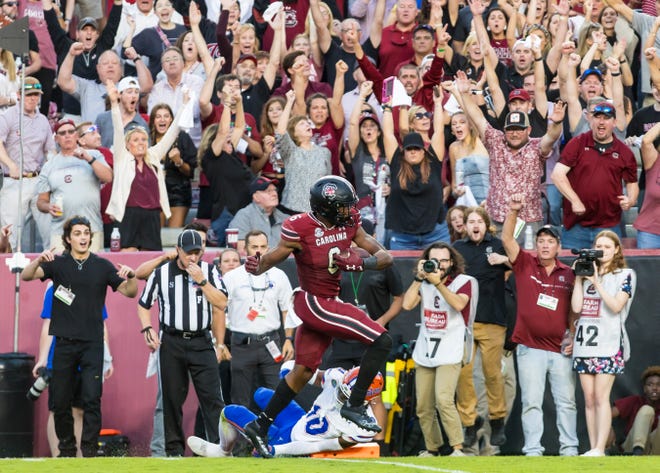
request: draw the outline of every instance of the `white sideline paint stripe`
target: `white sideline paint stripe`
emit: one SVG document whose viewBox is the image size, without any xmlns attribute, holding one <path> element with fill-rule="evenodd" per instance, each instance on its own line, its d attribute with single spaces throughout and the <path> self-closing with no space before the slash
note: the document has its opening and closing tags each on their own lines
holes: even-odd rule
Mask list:
<svg viewBox="0 0 660 473">
<path fill-rule="evenodd" d="M 390 466 L 397 466 L 414 469 L 439 472 L 446 473 L 471 473 L 466 471 L 460 470 L 453 470 L 429 466 L 422 465 L 410 464 L 400 462 L 382 461 L 374 461 L 354 459 L 348 459 L 328 458 L 322 460 L 329 461 L 359 463 L 378 464 Z"/>
</svg>

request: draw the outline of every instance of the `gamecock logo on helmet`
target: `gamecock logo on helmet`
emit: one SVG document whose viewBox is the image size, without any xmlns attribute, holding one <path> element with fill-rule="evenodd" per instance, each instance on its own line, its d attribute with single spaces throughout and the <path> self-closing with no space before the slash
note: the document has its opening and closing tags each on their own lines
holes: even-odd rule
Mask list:
<svg viewBox="0 0 660 473">
<path fill-rule="evenodd" d="M 333 199 L 336 195 L 337 191 L 337 187 L 336 184 L 332 183 L 327 183 L 322 189 L 322 193 L 323 197 L 330 199 Z"/>
</svg>

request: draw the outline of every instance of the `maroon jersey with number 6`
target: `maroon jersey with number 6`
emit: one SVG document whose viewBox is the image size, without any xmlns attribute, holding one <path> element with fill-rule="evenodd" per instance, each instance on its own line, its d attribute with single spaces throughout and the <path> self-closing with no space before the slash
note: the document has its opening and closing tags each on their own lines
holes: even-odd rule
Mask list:
<svg viewBox="0 0 660 473">
<path fill-rule="evenodd" d="M 318 297 L 333 298 L 339 295 L 341 272 L 334 264 L 333 255 L 346 251 L 351 245 L 353 239 L 361 224 L 360 213 L 354 210 L 353 215 L 354 226 L 337 226 L 328 228 L 311 213 L 299 214 L 290 217 L 282 223 L 281 238 L 287 241 L 299 243 L 302 247 L 301 251 L 294 252 L 300 286 L 304 290 Z"/>
</svg>

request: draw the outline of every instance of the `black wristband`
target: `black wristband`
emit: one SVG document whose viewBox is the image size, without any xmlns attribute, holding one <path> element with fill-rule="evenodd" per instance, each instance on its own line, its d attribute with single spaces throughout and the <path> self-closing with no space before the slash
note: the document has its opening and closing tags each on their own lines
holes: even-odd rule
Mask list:
<svg viewBox="0 0 660 473">
<path fill-rule="evenodd" d="M 422 278 L 418 278 L 416 275 L 414 278 L 414 281 L 419 282 L 420 282 L 420 283 L 424 281 L 424 279 Z"/>
<path fill-rule="evenodd" d="M 152 329 L 153 327 L 149 325 L 149 326 L 143 328 L 140 332 L 144 334 L 146 332 Z"/>
<path fill-rule="evenodd" d="M 291 341 L 293 344 L 294 340 L 294 337 L 292 336 L 287 336 L 286 335 L 285 340 Z"/>
<path fill-rule="evenodd" d="M 142 60 L 141 56 L 135 56 L 137 57 L 133 59 L 133 61 L 134 63 L 138 61 L 141 61 Z"/>
<path fill-rule="evenodd" d="M 543 57 L 539 58 L 535 58 L 535 62 L 539 62 L 543 61 Z"/>
<path fill-rule="evenodd" d="M 89 161 L 88 162 L 91 166 L 97 159 L 98 158 L 94 157 Z"/>
<path fill-rule="evenodd" d="M 616 77 L 621 76 L 621 75 L 620 71 L 619 73 L 612 73 L 611 75 L 612 77 Z"/>
<path fill-rule="evenodd" d="M 363 268 L 366 270 L 372 270 L 377 269 L 378 261 L 377 262 L 377 258 L 374 254 L 366 258 L 363 258 Z"/>
<path fill-rule="evenodd" d="M 196 284 L 200 287 L 201 287 L 205 286 L 208 282 L 208 280 L 207 279 L 203 279 L 203 280 Z"/>
</svg>

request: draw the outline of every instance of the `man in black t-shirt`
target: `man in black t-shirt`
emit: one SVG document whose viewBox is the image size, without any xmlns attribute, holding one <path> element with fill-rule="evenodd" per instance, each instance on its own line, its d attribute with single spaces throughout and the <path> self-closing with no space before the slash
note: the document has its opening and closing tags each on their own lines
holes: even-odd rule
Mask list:
<svg viewBox="0 0 660 473">
<path fill-rule="evenodd" d="M 479 300 L 473 329 L 475 348 L 480 348 L 487 394 L 491 431 L 491 445 L 502 446 L 506 441 L 504 430 L 504 420 L 507 412 L 504 394 L 504 382 L 501 370 L 501 362 L 506 333 L 506 311 L 504 295 L 505 273 L 509 268 L 502 241 L 493 235 L 490 218 L 483 207 L 474 207 L 467 210 L 464 217 L 467 230 L 466 237 L 455 242 L 454 246 L 466 261 L 466 274 L 476 278 L 479 283 Z M 466 428 L 464 446 L 471 446 L 476 440 L 476 435 L 481 422 L 476 413 L 477 400 L 473 380 L 473 366 L 472 362 L 462 368 L 457 387 L 457 407 L 463 424 Z"/>
<path fill-rule="evenodd" d="M 102 313 L 108 286 L 130 298 L 138 294 L 134 271 L 127 266 L 119 265 L 119 271 L 108 261 L 90 252 L 92 236 L 90 223 L 85 217 L 75 216 L 64 223 L 62 240 L 66 250 L 61 256 L 54 256 L 50 250 L 46 250 L 22 271 L 23 281 L 52 279 L 54 287 L 53 304 L 49 334 L 56 337 L 52 368 L 51 393 L 54 409 L 55 430 L 58 438 L 61 457 L 76 457 L 76 446 L 71 409 L 75 386 L 74 379 L 79 371 L 84 414 L 81 441 L 81 450 L 84 457 L 94 457 L 98 449 L 98 437 L 101 426 L 101 399 L 103 372 L 103 318 Z"/>
<path fill-rule="evenodd" d="M 331 34 L 321 12 L 319 4 L 319 0 L 310 0 L 310 10 L 316 26 L 319 46 L 324 56 L 324 64 L 323 81 L 330 84 L 334 84 L 336 76 L 335 64 L 342 60 L 348 65 L 348 70 L 353 71 L 357 65 L 357 59 L 355 55 L 355 45 L 359 43 L 361 28 L 357 20 L 350 18 L 343 20 L 341 24 L 341 44 L 337 44 L 332 38 Z M 358 86 L 352 75 L 348 74 L 345 77 L 345 90 L 351 90 Z"/>
</svg>

